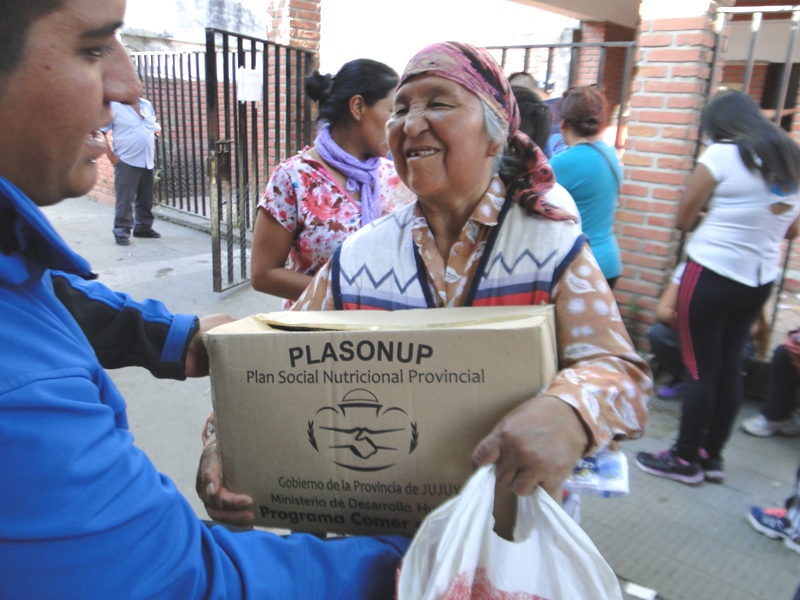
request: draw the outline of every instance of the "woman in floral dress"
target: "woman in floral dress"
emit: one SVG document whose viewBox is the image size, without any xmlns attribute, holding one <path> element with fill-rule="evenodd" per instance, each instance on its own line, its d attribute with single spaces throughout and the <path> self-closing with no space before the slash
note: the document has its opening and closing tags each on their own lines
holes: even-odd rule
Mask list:
<svg viewBox="0 0 800 600">
<path fill-rule="evenodd" d="M 401 181 L 387 155 L 385 124 L 391 114 L 392 98 L 398 79 L 396 72 L 383 63 L 367 59 L 358 59 L 345 64 L 334 77 L 314 72 L 306 78 L 306 92 L 319 106 L 319 126 L 315 144 L 279 165 L 271 177 L 260 203 L 254 231 L 251 258 L 252 286 L 259 291 L 284 298 L 284 308 L 289 308 L 310 282 L 313 276 L 328 260 L 339 245 L 351 234 L 370 222 L 412 201 L 414 197 Z"/>
</svg>

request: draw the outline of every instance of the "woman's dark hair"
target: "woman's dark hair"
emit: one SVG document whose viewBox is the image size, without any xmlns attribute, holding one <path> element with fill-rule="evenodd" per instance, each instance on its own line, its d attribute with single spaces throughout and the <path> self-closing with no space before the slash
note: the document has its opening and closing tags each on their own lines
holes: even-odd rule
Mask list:
<svg viewBox="0 0 800 600">
<path fill-rule="evenodd" d="M 0 76 L 8 75 L 13 71 L 22 59 L 29 28 L 32 22 L 41 17 L 60 8 L 66 0 L 5 0 L 2 4 L 2 17 L 0 17 Z"/>
<path fill-rule="evenodd" d="M 602 132 L 608 124 L 609 106 L 604 94 L 594 86 L 582 86 L 569 89 L 564 94 L 561 106 L 560 118 L 580 137 L 592 137 Z"/>
<path fill-rule="evenodd" d="M 352 97 L 358 95 L 362 96 L 368 107 L 383 99 L 398 85 L 399 75 L 386 64 L 370 59 L 356 59 L 345 64 L 335 76 L 321 74 L 316 70 L 305 78 L 305 91 L 310 98 L 318 103 L 319 109 L 318 120 L 326 120 L 333 126 L 349 118 L 349 102 Z"/>
<path fill-rule="evenodd" d="M 767 118 L 754 100 L 744 93 L 733 90 L 726 90 L 716 94 L 711 100 L 701 114 L 701 128 L 715 143 L 728 141 L 736 144 L 743 162 L 751 172 L 759 172 L 766 182 L 771 185 L 778 184 L 797 186 L 800 182 L 800 147 L 787 133 Z"/>
<path fill-rule="evenodd" d="M 548 106 L 532 91 L 523 87 L 512 85 L 512 90 L 519 106 L 521 119 L 520 130 L 527 134 L 540 148 L 545 148 L 550 134 L 552 123 L 552 115 Z"/>
</svg>

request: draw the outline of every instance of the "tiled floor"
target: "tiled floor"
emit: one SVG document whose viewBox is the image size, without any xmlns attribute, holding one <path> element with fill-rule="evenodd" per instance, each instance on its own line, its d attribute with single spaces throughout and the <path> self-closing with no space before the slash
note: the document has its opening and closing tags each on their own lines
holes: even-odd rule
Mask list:
<svg viewBox="0 0 800 600">
<path fill-rule="evenodd" d="M 679 414 L 679 405 L 654 399 L 651 406 L 651 420 L 647 435 L 643 439 L 621 444 L 630 463 L 631 495 L 624 499 L 584 499 L 582 524 L 620 578 L 656 591 L 661 600 L 789 600 L 800 583 L 800 555 L 754 531 L 744 518 L 750 505 L 780 504 L 790 493 L 800 457 L 800 438 L 754 438 L 737 429 L 726 450 L 726 482 L 721 485 L 708 484 L 692 487 L 648 475 L 634 465 L 637 451 L 658 451 L 667 447 L 676 436 Z M 749 400 L 741 411 L 740 420 L 757 412 L 759 405 Z"/>
</svg>

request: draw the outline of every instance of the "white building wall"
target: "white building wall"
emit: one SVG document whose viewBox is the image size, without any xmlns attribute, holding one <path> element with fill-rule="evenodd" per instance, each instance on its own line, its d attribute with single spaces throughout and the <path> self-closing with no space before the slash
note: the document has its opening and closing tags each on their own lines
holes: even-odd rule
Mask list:
<svg viewBox="0 0 800 600">
<path fill-rule="evenodd" d="M 265 0 L 132 0 L 127 3 L 126 23 L 122 33 L 125 39 L 131 50 L 159 50 L 190 45 L 205 45 L 205 27 L 212 27 L 262 38 L 266 35 L 269 18 Z"/>
<path fill-rule="evenodd" d="M 405 0 L 400 3 L 381 0 L 321 0 L 321 30 L 320 71 L 334 73 L 347 61 L 358 58 L 370 58 L 385 62 L 401 73 L 410 58 L 426 45 L 441 41 L 460 41 L 481 45 L 543 44 L 558 42 L 563 29 L 578 27 L 578 22 L 572 19 L 506 0 Z"/>
</svg>

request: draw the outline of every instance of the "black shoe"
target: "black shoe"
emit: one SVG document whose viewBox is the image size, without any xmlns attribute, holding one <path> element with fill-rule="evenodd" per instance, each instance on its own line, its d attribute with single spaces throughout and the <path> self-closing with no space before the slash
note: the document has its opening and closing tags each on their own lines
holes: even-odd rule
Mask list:
<svg viewBox="0 0 800 600">
<path fill-rule="evenodd" d="M 689 462 L 679 457 L 672 448 L 655 454 L 643 452 L 637 453 L 636 462 L 643 471 L 656 476 L 675 480 L 688 485 L 698 485 L 703 481 L 705 476 L 703 471 L 697 462 Z"/>
<path fill-rule="evenodd" d="M 122 236 L 115 236 L 116 244 L 122 246 L 126 246 L 130 245 L 130 243 L 129 238 Z"/>
<path fill-rule="evenodd" d="M 704 473 L 705 480 L 711 483 L 715 483 L 720 484 L 724 483 L 725 478 L 724 465 L 724 461 L 721 456 L 711 457 L 705 449 L 701 448 L 699 452 L 699 457 L 698 462 Z"/>
<path fill-rule="evenodd" d="M 161 238 L 161 234 L 156 231 L 152 229 L 146 230 L 139 230 L 141 231 L 134 230 L 132 236 L 139 238 L 145 238 L 154 239 Z"/>
</svg>

